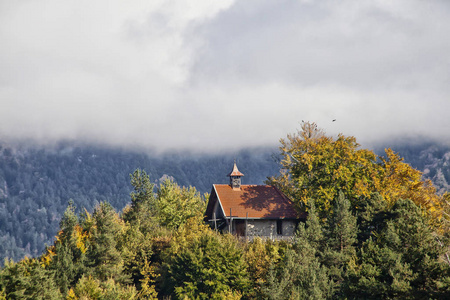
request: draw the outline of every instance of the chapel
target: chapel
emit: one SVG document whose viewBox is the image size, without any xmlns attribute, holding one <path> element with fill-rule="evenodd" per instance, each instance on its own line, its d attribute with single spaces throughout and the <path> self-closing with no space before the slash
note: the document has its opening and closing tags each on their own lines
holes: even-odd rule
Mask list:
<svg viewBox="0 0 450 300">
<path fill-rule="evenodd" d="M 229 178 L 229 184 L 213 184 L 206 211 L 205 221 L 209 223 L 213 229 L 234 234 L 238 236 L 250 239 L 258 236 L 262 238 L 277 239 L 291 239 L 294 235 L 298 222 L 306 218 L 306 214 L 298 214 L 291 200 L 275 187 L 270 185 L 246 185 L 242 184 L 242 177 L 245 175 L 239 171 L 235 162 L 232 171 L 227 175 Z"/>
</svg>

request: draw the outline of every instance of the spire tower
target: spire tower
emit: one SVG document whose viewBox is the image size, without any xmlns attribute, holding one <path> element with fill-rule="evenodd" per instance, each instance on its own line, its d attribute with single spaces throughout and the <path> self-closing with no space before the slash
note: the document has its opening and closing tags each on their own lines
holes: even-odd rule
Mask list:
<svg viewBox="0 0 450 300">
<path fill-rule="evenodd" d="M 234 165 L 232 171 L 226 176 L 230 177 L 230 184 L 234 191 L 235 190 L 240 190 L 241 184 L 241 177 L 245 175 L 239 171 L 236 164 L 236 160 L 234 163 Z"/>
</svg>

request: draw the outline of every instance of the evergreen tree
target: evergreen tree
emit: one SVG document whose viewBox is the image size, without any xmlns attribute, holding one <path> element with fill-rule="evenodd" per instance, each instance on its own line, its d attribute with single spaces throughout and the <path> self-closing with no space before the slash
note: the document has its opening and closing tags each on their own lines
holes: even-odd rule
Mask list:
<svg viewBox="0 0 450 300">
<path fill-rule="evenodd" d="M 350 202 L 345 198 L 343 193 L 340 193 L 333 205 L 333 211 L 327 220 L 326 229 L 326 247 L 322 256 L 322 262 L 328 267 L 329 275 L 338 288 L 343 283 L 347 265 L 356 253 L 355 245 L 358 230 L 356 217 L 351 214 L 350 207 Z"/>
<path fill-rule="evenodd" d="M 176 299 L 224 299 L 224 295 L 228 295 L 236 298 L 248 292 L 249 284 L 247 271 L 242 249 L 239 245 L 235 237 L 228 235 L 223 236 L 213 231 L 204 225 L 198 225 L 198 221 L 190 219 L 185 225 L 181 226 L 174 238 L 173 245 L 168 251 L 165 265 L 166 271 L 163 277 L 166 291 Z"/>
<path fill-rule="evenodd" d="M 123 261 L 123 272 L 131 276 L 131 279 L 134 285 L 139 292 L 141 297 L 145 295 L 150 296 L 157 296 L 153 282 L 154 283 L 156 277 L 154 264 L 152 264 L 153 248 L 154 244 L 153 243 L 154 236 L 147 232 L 143 233 L 138 225 L 128 225 L 123 232 L 118 241 L 118 247 L 120 250 Z"/>
<path fill-rule="evenodd" d="M 442 279 L 450 275 L 450 270 L 449 265 L 444 263 L 441 259 L 447 250 L 448 245 L 440 245 L 437 240 L 430 225 L 428 218 L 422 209 L 421 209 L 410 200 L 398 200 L 394 206 L 392 220 L 387 221 L 387 226 L 380 238 L 380 242 L 394 251 L 401 254 L 403 263 L 408 264 L 413 274 L 411 282 L 413 297 L 428 297 L 435 294 L 442 296 L 439 286 L 442 286 Z"/>
<path fill-rule="evenodd" d="M 365 243 L 358 256 L 359 264 L 352 260 L 349 265 L 346 275 L 346 280 L 342 287 L 345 295 L 351 299 L 393 299 L 397 298 L 404 299 L 408 299 L 412 298 L 410 281 L 412 280 L 414 275 L 408 264 L 402 261 L 402 255 L 385 246 L 380 245 L 370 238 Z"/>
<path fill-rule="evenodd" d="M 46 299 L 62 299 L 62 296 L 54 280 L 54 273 L 42 266 L 40 261 L 36 259 L 31 259 L 25 258 L 25 259 L 17 263 L 10 261 L 6 261 L 4 268 L 0 272 L 0 289 L 7 299 Z"/>
<path fill-rule="evenodd" d="M 323 228 L 318 217 L 313 200 L 309 200 L 308 215 L 306 223 L 300 223 L 292 248 L 288 248 L 280 263 L 274 262 L 268 275 L 267 283 L 263 291 L 264 298 L 269 299 L 324 299 L 331 298 L 333 290 L 333 282 L 329 279 L 328 270 L 321 262 L 322 256 L 326 241 Z"/>
<path fill-rule="evenodd" d="M 278 264 L 273 266 L 269 272 L 266 286 L 263 290 L 263 298 L 276 300 L 287 299 L 330 299 L 332 295 L 333 285 L 328 276 L 326 268 L 322 266 L 317 257 L 313 255 L 314 251 L 299 252 L 288 248 L 282 261 Z"/>
<path fill-rule="evenodd" d="M 374 193 L 369 197 L 365 197 L 361 198 L 357 201 L 355 214 L 357 218 L 358 232 L 358 246 L 361 247 L 363 243 L 371 237 L 373 237 L 376 232 L 380 232 L 385 224 L 385 221 L 388 216 L 388 207 L 387 203 L 383 200 L 380 194 Z"/>
<path fill-rule="evenodd" d="M 115 281 L 126 282 L 126 277 L 122 274 L 123 264 L 123 260 L 119 251 L 116 247 L 117 243 L 117 238 L 123 225 L 121 224 L 118 216 L 110 204 L 102 202 L 95 209 L 92 217 L 94 225 L 92 230 L 88 248 L 86 253 L 88 261 L 87 264 L 90 269 L 89 273 L 94 275 L 95 278 L 105 281 L 109 278 L 113 278 Z"/>
<path fill-rule="evenodd" d="M 47 254 L 49 258 L 49 268 L 55 271 L 55 280 L 63 295 L 65 295 L 72 285 L 73 286 L 85 271 L 84 261 L 85 257 L 84 251 L 81 247 L 80 242 L 82 241 L 82 237 L 80 237 L 80 227 L 78 223 L 78 218 L 75 213 L 75 206 L 73 201 L 69 201 L 69 204 L 60 222 L 60 230 L 53 246 L 47 249 Z"/>
<path fill-rule="evenodd" d="M 333 205 L 333 210 L 327 222 L 327 245 L 333 250 L 348 256 L 353 255 L 355 250 L 353 246 L 355 244 L 358 230 L 357 227 L 357 220 L 350 210 L 350 201 L 347 200 L 342 192 L 339 192 L 338 196 Z"/>
<path fill-rule="evenodd" d="M 442 259 L 448 245 L 439 244 L 432 230 L 428 218 L 422 209 L 421 209 L 410 200 L 398 200 L 393 208 L 380 232 L 376 233 L 373 238 L 364 243 L 358 258 L 350 263 L 345 289 L 347 294 L 359 299 L 399 298 L 416 299 L 445 299 L 449 297 L 450 267 Z"/>
<path fill-rule="evenodd" d="M 123 215 L 124 221 L 134 224 L 138 223 L 142 230 L 149 230 L 152 228 L 151 223 L 156 211 L 155 203 L 156 201 L 154 193 L 154 186 L 151 182 L 146 172 L 137 168 L 131 176 L 130 174 L 131 184 L 134 190 L 130 193 L 131 199 L 131 207 L 125 209 Z"/>
<path fill-rule="evenodd" d="M 295 239 L 295 244 L 297 248 L 305 246 L 310 247 L 317 252 L 322 252 L 324 248 L 325 238 L 324 234 L 324 230 L 322 226 L 315 207 L 315 200 L 308 200 L 308 214 L 307 218 L 306 223 L 301 223 L 299 224 Z"/>
<path fill-rule="evenodd" d="M 156 276 L 156 266 L 153 262 L 154 258 L 154 253 L 153 249 L 154 245 L 153 240 L 158 236 L 166 234 L 165 229 L 158 224 L 157 215 L 157 201 L 153 192 L 154 187 L 145 171 L 137 169 L 130 177 L 134 191 L 130 193 L 131 199 L 131 206 L 125 208 L 122 216 L 127 223 L 119 239 L 118 248 L 122 254 L 124 269 L 124 273 L 131 275 L 131 279 L 138 291 L 140 297 L 152 298 L 157 296 L 154 284 Z"/>
<path fill-rule="evenodd" d="M 75 260 L 72 251 L 71 247 L 67 244 L 56 243 L 55 249 L 56 255 L 52 258 L 51 267 L 55 272 L 55 282 L 60 289 L 61 292 L 65 295 L 73 284 L 76 282 L 76 278 L 77 274 L 75 268 Z"/>
</svg>

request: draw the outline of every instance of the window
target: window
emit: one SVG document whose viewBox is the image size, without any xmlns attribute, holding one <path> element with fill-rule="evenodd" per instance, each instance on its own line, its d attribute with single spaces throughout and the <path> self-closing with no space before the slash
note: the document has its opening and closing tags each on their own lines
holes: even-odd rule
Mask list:
<svg viewBox="0 0 450 300">
<path fill-rule="evenodd" d="M 282 231 L 282 221 L 280 218 L 278 221 L 277 219 L 276 227 L 277 233 L 278 235 L 282 235 L 283 234 Z"/>
</svg>

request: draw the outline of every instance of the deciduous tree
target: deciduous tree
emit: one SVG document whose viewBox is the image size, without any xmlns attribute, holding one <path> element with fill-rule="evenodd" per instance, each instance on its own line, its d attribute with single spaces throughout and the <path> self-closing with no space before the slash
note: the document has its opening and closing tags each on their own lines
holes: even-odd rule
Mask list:
<svg viewBox="0 0 450 300">
<path fill-rule="evenodd" d="M 226 294 L 237 299 L 248 291 L 249 286 L 248 275 L 242 249 L 239 245 L 235 237 L 228 235 L 223 236 L 213 231 L 204 225 L 198 225 L 198 220 L 190 219 L 187 223 L 181 226 L 178 230 L 173 241 L 173 246 L 168 251 L 166 255 L 166 273 L 163 278 L 167 292 L 177 299 L 223 299 Z"/>
<path fill-rule="evenodd" d="M 338 196 L 338 192 L 342 191 L 347 199 L 353 200 L 365 195 L 369 195 L 376 185 L 378 171 L 377 158 L 373 152 L 363 149 L 359 149 L 359 145 L 354 137 L 347 137 L 340 134 L 336 140 L 328 136 L 314 123 L 303 123 L 301 128 L 296 134 L 288 135 L 286 139 L 280 139 L 281 165 L 282 170 L 279 176 L 270 178 L 269 182 L 277 186 L 291 198 L 299 209 L 303 210 L 310 199 L 314 199 L 319 213 L 323 218 L 331 207 L 331 201 Z"/>
<path fill-rule="evenodd" d="M 310 199 L 314 199 L 319 213 L 322 218 L 326 217 L 331 208 L 331 201 L 338 196 L 340 190 L 352 204 L 352 209 L 356 208 L 357 202 L 362 198 L 366 199 L 376 192 L 392 207 L 398 199 L 411 199 L 418 205 L 424 208 L 438 220 L 442 217 L 442 198 L 438 196 L 430 181 L 422 181 L 420 172 L 403 162 L 403 159 L 396 154 L 390 149 L 385 150 L 387 156 L 378 156 L 372 151 L 365 149 L 361 149 L 355 137 L 340 134 L 335 138 L 328 136 L 313 123 L 303 123 L 301 129 L 295 134 L 288 135 L 286 139 L 280 139 L 281 170 L 280 175 L 269 178 L 268 182 L 277 186 L 293 200 L 299 210 L 303 210 Z"/>
<path fill-rule="evenodd" d="M 157 190 L 156 209 L 156 217 L 160 224 L 170 229 L 176 229 L 186 222 L 190 218 L 203 216 L 203 214 L 206 208 L 206 201 L 194 187 L 187 188 L 178 186 L 173 180 L 166 179 Z"/>
</svg>

